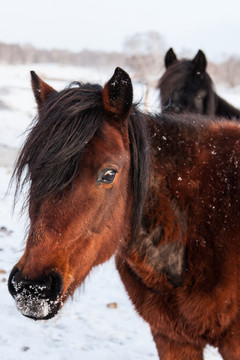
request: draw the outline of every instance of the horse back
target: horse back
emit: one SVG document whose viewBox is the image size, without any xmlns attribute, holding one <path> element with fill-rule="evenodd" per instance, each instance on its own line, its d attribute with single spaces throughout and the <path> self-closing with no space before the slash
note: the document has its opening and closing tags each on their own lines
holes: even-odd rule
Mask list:
<svg viewBox="0 0 240 360">
<path fill-rule="evenodd" d="M 224 117 L 228 119 L 239 119 L 240 117 L 240 110 L 235 107 L 222 98 L 220 96 L 216 95 L 216 115 L 222 117 Z"/>
</svg>

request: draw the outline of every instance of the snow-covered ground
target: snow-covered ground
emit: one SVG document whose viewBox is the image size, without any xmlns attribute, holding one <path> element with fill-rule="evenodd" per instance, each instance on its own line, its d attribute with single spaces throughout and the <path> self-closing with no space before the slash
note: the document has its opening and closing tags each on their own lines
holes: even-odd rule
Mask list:
<svg viewBox="0 0 240 360">
<path fill-rule="evenodd" d="M 7 290 L 7 280 L 10 270 L 20 257 L 24 246 L 24 238 L 27 221 L 24 217 L 19 217 L 18 210 L 12 215 L 13 190 L 6 196 L 8 184 L 17 152 L 24 138 L 24 132 L 34 116 L 36 108 L 30 86 L 29 70 L 34 70 L 49 83 L 58 90 L 63 88 L 71 81 L 76 80 L 98 82 L 102 84 L 111 77 L 112 73 L 107 71 L 103 72 L 98 69 L 84 69 L 64 66 L 48 65 L 36 65 L 31 67 L 27 66 L 0 66 L 0 214 L 0 352 L 1 360 L 35 360 L 39 359 L 50 360 L 75 360 L 79 359 L 90 360 L 96 359 L 103 360 L 151 360 L 158 360 L 157 352 L 148 326 L 136 313 L 124 289 L 114 265 L 113 259 L 93 271 L 83 286 L 75 295 L 73 300 L 68 301 L 57 318 L 43 322 L 36 322 L 22 316 L 17 310 L 13 300 Z M 240 91 L 232 91 L 222 88 L 219 93 L 238 107 L 240 103 Z M 216 349 L 209 347 L 205 351 L 205 360 L 221 360 Z M 143 86 L 135 86 L 136 95 L 135 100 L 142 98 L 144 94 Z"/>
</svg>

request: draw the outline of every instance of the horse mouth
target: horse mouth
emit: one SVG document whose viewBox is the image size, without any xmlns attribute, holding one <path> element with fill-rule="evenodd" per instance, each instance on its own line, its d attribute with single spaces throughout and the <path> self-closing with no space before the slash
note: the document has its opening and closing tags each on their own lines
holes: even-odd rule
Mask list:
<svg viewBox="0 0 240 360">
<path fill-rule="evenodd" d="M 26 292 L 27 293 L 22 293 L 17 295 L 15 298 L 17 308 L 21 313 L 22 315 L 35 320 L 47 320 L 54 317 L 58 312 L 62 304 L 62 302 L 58 299 L 54 301 L 49 299 L 42 299 L 31 294 Z"/>
</svg>

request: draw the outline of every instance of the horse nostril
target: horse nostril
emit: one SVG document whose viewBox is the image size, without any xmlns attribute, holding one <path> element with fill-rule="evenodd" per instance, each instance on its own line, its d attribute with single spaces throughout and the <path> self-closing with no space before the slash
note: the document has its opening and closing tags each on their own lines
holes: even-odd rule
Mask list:
<svg viewBox="0 0 240 360">
<path fill-rule="evenodd" d="M 23 292 L 23 291 L 43 299 L 46 298 L 50 300 L 54 300 L 61 294 L 62 288 L 62 279 L 58 273 L 54 272 L 51 273 L 46 276 L 45 275 L 35 280 L 31 279 L 27 279 L 23 277 L 21 272 L 16 268 L 14 268 L 11 273 L 9 277 L 8 284 L 9 291 L 13 297 L 15 297 Z"/>
<path fill-rule="evenodd" d="M 61 276 L 56 272 L 53 272 L 48 275 L 49 285 L 49 299 L 53 299 L 60 295 L 62 291 L 63 283 Z"/>
</svg>

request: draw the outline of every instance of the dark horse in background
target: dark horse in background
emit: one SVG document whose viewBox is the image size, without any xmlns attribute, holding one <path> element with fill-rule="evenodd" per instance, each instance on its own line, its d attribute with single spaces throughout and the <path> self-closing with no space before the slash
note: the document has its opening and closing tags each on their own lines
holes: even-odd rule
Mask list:
<svg viewBox="0 0 240 360">
<path fill-rule="evenodd" d="M 159 82 L 158 87 L 160 91 L 161 106 L 162 112 L 174 112 L 178 113 L 189 112 L 197 113 L 205 115 L 215 115 L 219 117 L 223 117 L 229 119 L 240 119 L 240 110 L 233 106 L 216 94 L 212 81 L 208 73 L 206 72 L 207 62 L 205 55 L 200 49 L 196 56 L 191 60 L 184 59 L 178 60 L 172 48 L 168 50 L 165 56 L 165 64 L 166 70 Z"/>
<path fill-rule="evenodd" d="M 22 314 L 35 320 L 48 319 L 55 316 L 66 300 L 85 279 L 93 267 L 104 262 L 115 254 L 116 265 L 129 296 L 139 314 L 149 323 L 161 360 L 203 360 L 203 350 L 207 343 L 217 347 L 224 360 L 240 360 L 240 128 L 238 123 L 225 120 L 214 122 L 210 118 L 192 114 L 184 115 L 164 114 L 157 116 L 147 115 L 139 110 L 132 102 L 133 94 L 131 81 L 127 73 L 118 67 L 105 86 L 77 83 L 59 92 L 53 89 L 32 72 L 32 84 L 39 110 L 38 115 L 19 156 L 15 170 L 18 192 L 26 182 L 30 184 L 28 202 L 30 225 L 24 254 L 12 270 L 9 279 L 9 290 Z"/>
</svg>

